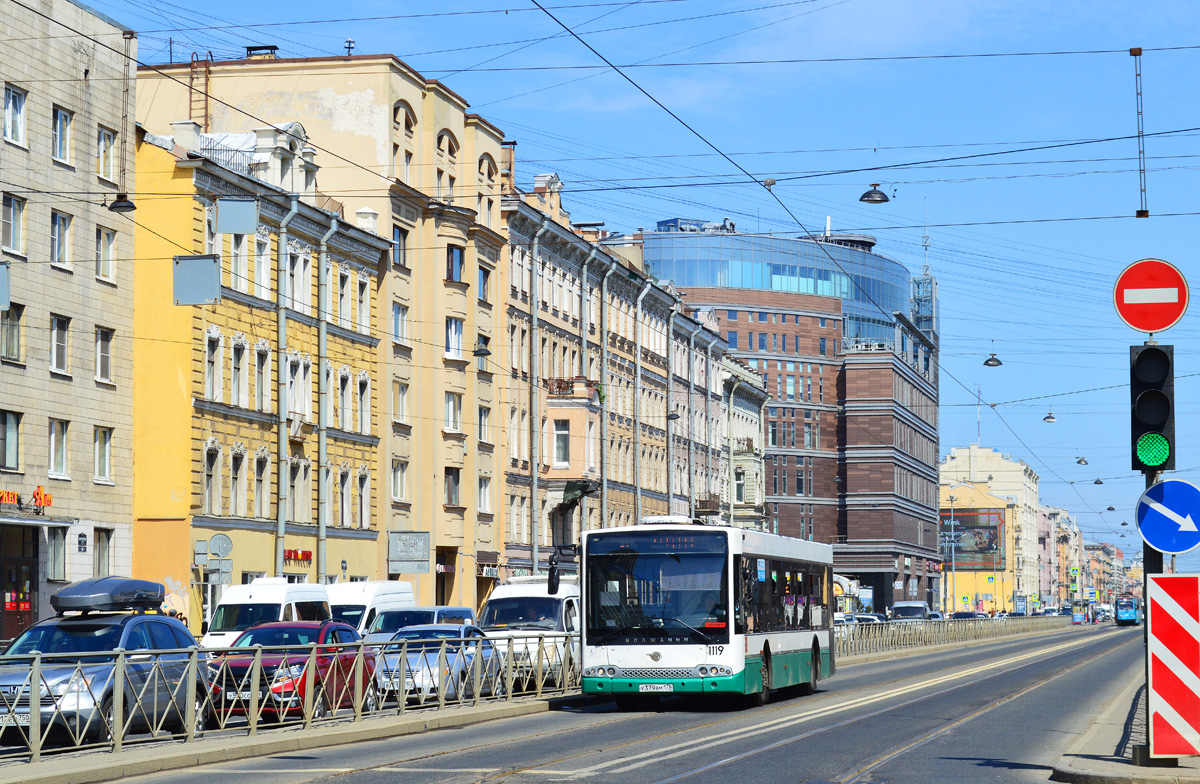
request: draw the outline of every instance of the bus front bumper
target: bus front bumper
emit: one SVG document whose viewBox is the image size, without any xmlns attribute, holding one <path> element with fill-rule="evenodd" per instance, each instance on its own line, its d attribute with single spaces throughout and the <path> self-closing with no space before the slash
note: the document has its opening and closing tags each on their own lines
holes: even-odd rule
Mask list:
<svg viewBox="0 0 1200 784">
<path fill-rule="evenodd" d="M 586 694 L 639 694 L 652 695 L 712 693 L 717 694 L 745 694 L 743 670 L 730 676 L 677 678 L 673 679 L 614 677 L 582 677 L 582 691 Z"/>
</svg>

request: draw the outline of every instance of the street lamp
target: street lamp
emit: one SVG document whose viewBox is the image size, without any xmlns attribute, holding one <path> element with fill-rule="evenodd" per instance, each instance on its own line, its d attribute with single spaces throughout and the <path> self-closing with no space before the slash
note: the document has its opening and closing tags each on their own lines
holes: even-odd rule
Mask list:
<svg viewBox="0 0 1200 784">
<path fill-rule="evenodd" d="M 998 359 L 995 353 L 991 353 L 989 357 L 983 361 L 984 366 L 989 367 L 998 367 L 1002 365 L 1002 361 Z"/>
<path fill-rule="evenodd" d="M 1058 420 L 1054 416 L 1051 410 L 1044 418 L 1043 416 L 1043 421 L 1047 423 L 1054 423 Z"/>
<path fill-rule="evenodd" d="M 870 204 L 880 204 L 889 202 L 890 200 L 884 191 L 879 190 L 879 183 L 875 183 L 871 185 L 871 189 L 863 193 L 860 197 L 860 201 Z"/>
</svg>

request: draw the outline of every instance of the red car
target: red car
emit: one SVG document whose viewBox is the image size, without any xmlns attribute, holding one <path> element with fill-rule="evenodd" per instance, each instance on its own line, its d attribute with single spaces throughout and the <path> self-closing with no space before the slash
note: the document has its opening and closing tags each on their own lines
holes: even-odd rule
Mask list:
<svg viewBox="0 0 1200 784">
<path fill-rule="evenodd" d="M 252 672 L 255 645 L 263 646 L 258 694 L 259 715 L 279 718 L 302 716 L 305 701 L 310 645 L 316 644 L 316 667 L 313 679 L 312 719 L 322 718 L 339 708 L 353 709 L 355 700 L 354 676 L 361 637 L 351 626 L 337 621 L 279 622 L 258 624 L 243 632 L 234 642 L 232 648 L 250 648 L 245 654 L 231 652 L 211 659 L 209 663 L 210 681 L 213 685 L 213 711 L 223 725 L 228 716 L 249 714 L 253 689 Z M 359 693 L 364 713 L 374 711 L 379 703 L 372 684 L 376 663 L 375 651 L 364 646 L 358 669 Z"/>
</svg>

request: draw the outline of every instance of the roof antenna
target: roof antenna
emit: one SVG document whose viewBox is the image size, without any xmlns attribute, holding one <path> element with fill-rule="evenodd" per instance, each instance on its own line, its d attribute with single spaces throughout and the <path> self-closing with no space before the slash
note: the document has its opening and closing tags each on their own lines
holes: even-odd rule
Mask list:
<svg viewBox="0 0 1200 784">
<path fill-rule="evenodd" d="M 348 37 L 345 41 L 346 55 L 347 57 L 351 56 L 355 45 L 354 39 Z"/>
</svg>

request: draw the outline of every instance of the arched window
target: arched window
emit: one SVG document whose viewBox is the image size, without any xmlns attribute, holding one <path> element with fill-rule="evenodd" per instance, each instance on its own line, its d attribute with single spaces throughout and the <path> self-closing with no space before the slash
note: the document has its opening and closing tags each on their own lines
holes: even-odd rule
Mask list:
<svg viewBox="0 0 1200 784">
<path fill-rule="evenodd" d="M 415 113 L 409 104 L 404 101 L 397 101 L 393 107 L 393 124 L 397 129 L 402 127 L 407 136 L 411 136 L 414 132 L 417 121 Z"/>
<path fill-rule="evenodd" d="M 451 132 L 447 130 L 442 130 L 437 137 L 437 147 L 439 155 L 443 155 L 452 160 L 456 157 L 459 148 L 459 144 Z"/>
<path fill-rule="evenodd" d="M 485 154 L 479 158 L 478 167 L 479 181 L 481 186 L 493 184 L 498 173 L 498 168 L 493 158 L 489 154 Z"/>
</svg>

